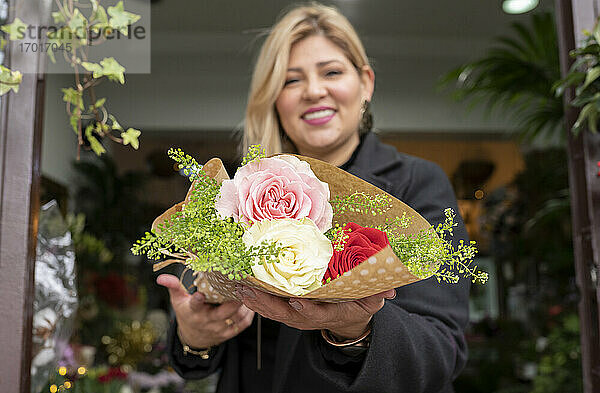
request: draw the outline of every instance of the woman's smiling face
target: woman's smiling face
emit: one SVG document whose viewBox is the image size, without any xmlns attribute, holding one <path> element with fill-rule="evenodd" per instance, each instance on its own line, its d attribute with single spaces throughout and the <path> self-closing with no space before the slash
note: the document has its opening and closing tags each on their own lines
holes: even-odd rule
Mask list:
<svg viewBox="0 0 600 393">
<path fill-rule="evenodd" d="M 374 76 L 370 67 L 365 66 L 359 73 L 341 49 L 326 37 L 319 35 L 313 35 L 296 42 L 291 48 L 286 76 L 286 82 L 275 104 L 283 129 L 301 154 L 322 159 L 336 165 L 341 165 L 349 158 L 359 142 L 359 128 L 362 102 L 366 100 L 370 101 L 374 84 Z"/>
</svg>

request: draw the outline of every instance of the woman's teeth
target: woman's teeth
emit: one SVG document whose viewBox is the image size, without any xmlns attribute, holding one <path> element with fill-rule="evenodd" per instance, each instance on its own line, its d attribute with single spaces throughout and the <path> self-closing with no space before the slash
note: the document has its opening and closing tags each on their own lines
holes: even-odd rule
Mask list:
<svg viewBox="0 0 600 393">
<path fill-rule="evenodd" d="M 322 118 L 333 115 L 334 114 L 334 110 L 330 109 L 325 109 L 327 110 L 321 110 L 313 112 L 303 115 L 303 118 L 307 120 L 312 120 Z"/>
</svg>

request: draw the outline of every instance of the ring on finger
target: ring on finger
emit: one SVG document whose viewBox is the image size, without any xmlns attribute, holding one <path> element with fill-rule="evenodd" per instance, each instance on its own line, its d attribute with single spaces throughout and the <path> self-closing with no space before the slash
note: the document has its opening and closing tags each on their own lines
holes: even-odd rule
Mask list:
<svg viewBox="0 0 600 393">
<path fill-rule="evenodd" d="M 232 319 L 228 318 L 225 320 L 225 324 L 228 326 L 230 326 L 234 324 L 234 321 Z"/>
</svg>

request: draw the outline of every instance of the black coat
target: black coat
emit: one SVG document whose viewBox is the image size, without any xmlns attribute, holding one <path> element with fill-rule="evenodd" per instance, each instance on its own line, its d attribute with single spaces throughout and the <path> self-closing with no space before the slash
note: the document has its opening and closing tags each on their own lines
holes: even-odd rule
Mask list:
<svg viewBox="0 0 600 393">
<path fill-rule="evenodd" d="M 386 300 L 384 307 L 374 315 L 370 348 L 366 353 L 357 357 L 348 356 L 324 342 L 318 331 L 301 331 L 276 322 L 263 319 L 263 324 L 271 327 L 263 337 L 263 370 L 256 371 L 256 348 L 247 344 L 256 340 L 254 326 L 220 346 L 212 358 L 205 361 L 195 356 L 183 356 L 181 345 L 175 333 L 176 321 L 172 324 L 169 341 L 172 364 L 175 370 L 185 378 L 202 378 L 221 369 L 218 393 L 256 392 L 322 392 L 441 393 L 452 392 L 452 381 L 463 368 L 467 358 L 467 349 L 463 330 L 468 321 L 468 303 L 469 279 L 461 279 L 457 285 L 438 283 L 436 279 L 431 278 L 396 289 L 397 295 L 394 300 Z M 458 214 L 454 193 L 446 176 L 436 164 L 397 152 L 395 148 L 381 143 L 375 135 L 371 133 L 365 137 L 347 171 L 390 193 L 416 210 L 434 226 L 444 220 L 444 209 L 451 207 Z M 453 242 L 467 238 L 465 227 L 458 216 L 459 224 L 454 233 Z"/>
</svg>

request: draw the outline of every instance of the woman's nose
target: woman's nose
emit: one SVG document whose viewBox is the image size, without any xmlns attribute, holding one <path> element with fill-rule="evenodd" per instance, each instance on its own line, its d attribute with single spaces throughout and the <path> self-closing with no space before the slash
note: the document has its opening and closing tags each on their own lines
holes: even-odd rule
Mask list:
<svg viewBox="0 0 600 393">
<path fill-rule="evenodd" d="M 303 94 L 303 98 L 309 100 L 314 100 L 319 99 L 327 95 L 327 90 L 325 86 L 322 81 L 317 78 L 308 78 Z"/>
</svg>

